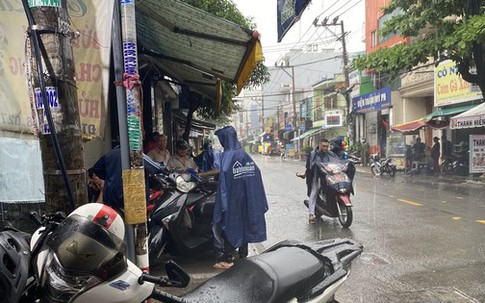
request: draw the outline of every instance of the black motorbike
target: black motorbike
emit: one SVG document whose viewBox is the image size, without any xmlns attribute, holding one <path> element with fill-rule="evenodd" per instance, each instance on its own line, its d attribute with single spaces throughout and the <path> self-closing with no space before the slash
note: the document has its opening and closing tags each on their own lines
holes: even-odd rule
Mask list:
<svg viewBox="0 0 485 303">
<path fill-rule="evenodd" d="M 199 180 L 191 173 L 178 174 L 159 173 L 153 176 L 151 187 L 164 193 L 154 201 L 153 209 L 149 215 L 149 257 L 154 261 L 160 257 L 165 251 L 173 255 L 187 255 L 211 249 L 213 245 L 213 235 L 211 227 L 217 183 L 211 179 Z"/>
<path fill-rule="evenodd" d="M 318 217 L 325 216 L 333 218 L 337 218 L 343 227 L 347 228 L 351 226 L 353 219 L 352 205 L 350 197 L 353 192 L 352 180 L 353 176 L 349 176 L 349 171 L 352 171 L 353 167 L 352 161 L 340 160 L 332 162 L 319 163 L 319 168 L 325 177 L 320 180 L 320 187 L 315 207 L 315 215 Z M 304 200 L 304 204 L 309 208 L 309 200 Z M 352 166 L 352 170 L 348 168 Z"/>
<path fill-rule="evenodd" d="M 396 171 L 396 166 L 393 162 L 391 158 L 380 159 L 379 154 L 374 154 L 373 156 L 372 154 L 371 172 L 375 175 L 382 175 L 385 173 L 389 174 L 391 177 L 395 175 Z"/>
<path fill-rule="evenodd" d="M 464 156 L 451 155 L 446 157 L 445 158 L 442 163 L 440 169 L 442 174 L 445 175 L 467 175 L 469 171 L 468 162 L 466 157 Z"/>
<path fill-rule="evenodd" d="M 343 283 L 349 275 L 351 262 L 363 252 L 363 246 L 351 239 L 330 239 L 311 243 L 303 243 L 296 241 L 283 241 L 275 245 L 259 255 L 240 260 L 230 269 L 207 281 L 175 302 L 191 302 L 238 303 L 263 302 L 270 303 L 291 302 L 324 303 L 336 302 L 334 296 L 336 291 Z"/>
</svg>

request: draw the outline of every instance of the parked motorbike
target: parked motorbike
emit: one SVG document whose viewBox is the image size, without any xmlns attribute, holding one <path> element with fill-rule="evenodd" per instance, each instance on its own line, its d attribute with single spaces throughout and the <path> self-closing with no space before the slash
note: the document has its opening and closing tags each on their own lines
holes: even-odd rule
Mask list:
<svg viewBox="0 0 485 303">
<path fill-rule="evenodd" d="M 285 241 L 278 243 L 261 254 L 238 261 L 232 268 L 221 273 L 182 297 L 183 301 L 175 302 L 194 302 L 235 303 L 264 302 L 271 303 L 290 302 L 325 303 L 335 302 L 335 293 L 349 275 L 351 263 L 363 250 L 363 246 L 350 239 L 331 239 L 308 244 L 295 241 Z"/>
<path fill-rule="evenodd" d="M 375 175 L 382 175 L 385 173 L 389 174 L 391 177 L 395 175 L 396 171 L 396 165 L 393 163 L 392 158 L 386 158 L 382 160 L 380 158 L 378 154 L 374 154 L 373 156 L 372 154 L 371 172 Z"/>
<path fill-rule="evenodd" d="M 149 254 L 153 262 L 160 257 L 162 253 L 169 252 L 174 255 L 189 255 L 211 249 L 213 245 L 213 234 L 211 228 L 217 182 L 209 180 L 196 180 L 194 176 L 188 173 L 180 174 L 171 174 L 161 173 L 154 176 L 158 185 L 153 186 L 164 193 L 154 203 L 153 209 L 149 216 Z"/>
<path fill-rule="evenodd" d="M 172 300 L 173 296 L 155 288 L 156 285 L 178 287 L 186 287 L 191 279 L 175 262 L 168 262 L 165 267 L 168 277 L 155 277 L 142 272 L 138 267 L 125 258 L 123 250 L 124 223 L 116 211 L 107 206 L 95 202 L 80 207 L 67 217 L 59 213 L 47 215 L 41 218 L 35 213 L 32 218 L 42 226 L 32 235 L 29 246 L 24 233 L 9 229 L 0 231 L 0 255 L 2 256 L 0 264 L 0 302 L 17 303 L 48 302 L 68 302 L 72 303 L 85 302 L 111 302 L 115 303 L 141 302 L 151 298 L 167 302 L 179 302 Z"/>
<path fill-rule="evenodd" d="M 467 175 L 469 171 L 467 158 L 462 156 L 451 155 L 451 156 L 446 157 L 443 161 L 441 165 L 441 173 L 444 175 Z"/>
<path fill-rule="evenodd" d="M 353 191 L 352 185 L 352 181 L 347 174 L 349 167 L 349 161 L 336 161 L 334 162 L 320 163 L 319 167 L 325 176 L 325 178 L 321 180 L 320 190 L 318 195 L 315 210 L 315 216 L 320 217 L 323 215 L 334 218 L 338 218 L 342 226 L 346 228 L 350 227 L 353 219 L 352 204 L 350 199 L 350 195 Z M 304 203 L 308 208 L 309 204 L 309 201 L 304 199 Z"/>
<path fill-rule="evenodd" d="M 271 156 L 283 156 L 283 152 L 278 149 L 271 149 L 268 155 Z"/>
<path fill-rule="evenodd" d="M 147 299 L 151 298 L 166 302 L 186 303 L 207 302 L 221 303 L 268 302 L 335 302 L 334 294 L 349 275 L 351 263 L 363 250 L 362 245 L 350 239 L 331 239 L 308 244 L 292 241 L 282 241 L 259 255 L 241 260 L 230 269 L 210 279 L 182 297 L 178 297 L 156 289 L 155 285 L 178 287 L 186 287 L 190 279 L 186 272 L 173 262 L 166 263 L 167 277 L 154 277 L 142 272 L 123 255 L 123 245 L 124 225 L 118 214 L 108 206 L 92 203 L 78 208 L 65 219 L 59 214 L 49 215 L 36 219 L 43 224 L 34 234 L 31 241 L 32 257 L 30 282 L 9 284 L 5 274 L 5 267 L 0 268 L 0 284 L 4 293 L 15 295 L 18 300 L 10 300 L 14 296 L 7 296 L 8 302 L 67 302 L 71 303 L 88 302 L 142 302 Z M 17 241 L 0 241 L 0 251 L 10 250 L 12 245 L 17 247 L 11 255 L 16 256 L 15 264 L 23 270 L 16 270 L 17 278 L 26 276 L 20 274 L 29 274 L 28 266 L 20 267 L 20 263 L 28 265 L 29 256 L 27 243 L 16 245 Z M 4 239 L 1 231 L 0 239 Z"/>
<path fill-rule="evenodd" d="M 351 153 L 351 154 L 348 155 L 348 160 L 354 163 L 355 164 L 361 164 L 362 162 L 361 158 L 359 156 L 355 156 L 357 155 Z"/>
</svg>

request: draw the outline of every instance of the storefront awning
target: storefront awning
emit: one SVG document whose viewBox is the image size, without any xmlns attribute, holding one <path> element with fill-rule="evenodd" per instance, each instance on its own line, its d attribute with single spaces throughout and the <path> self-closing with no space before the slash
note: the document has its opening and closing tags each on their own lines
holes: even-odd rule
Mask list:
<svg viewBox="0 0 485 303">
<path fill-rule="evenodd" d="M 417 119 L 419 120 L 414 120 L 409 122 L 397 125 L 391 128 L 392 131 L 407 132 L 412 132 L 417 130 L 422 127 L 426 126 L 426 122 L 421 120 L 422 119 Z"/>
<path fill-rule="evenodd" d="M 392 127 L 391 130 L 405 133 L 408 132 L 412 132 L 416 131 L 422 127 L 429 127 L 435 129 L 442 129 L 448 127 L 449 123 L 445 122 L 433 120 L 434 118 L 453 115 L 464 112 L 476 106 L 474 104 L 465 106 L 450 108 L 439 109 L 427 115 L 422 118 L 401 124 Z"/>
<path fill-rule="evenodd" d="M 300 140 L 301 140 L 307 137 L 314 135 L 319 131 L 323 129 L 320 127 L 317 128 L 314 128 L 309 130 L 305 132 L 299 136 L 292 139 L 291 141 Z"/>
<path fill-rule="evenodd" d="M 451 129 L 475 128 L 476 127 L 485 127 L 485 103 L 483 103 L 477 106 L 476 106 L 471 109 L 453 117 L 450 120 L 450 125 Z"/>
<path fill-rule="evenodd" d="M 432 120 L 434 118 L 438 117 L 455 115 L 466 111 L 476 106 L 477 105 L 468 105 L 466 106 L 465 106 L 450 108 L 439 109 L 427 115 L 422 118 L 423 120 L 428 121 Z"/>
<path fill-rule="evenodd" d="M 193 90 L 207 97 L 214 99 L 218 93 L 218 78 L 236 84 L 238 92 L 242 89 L 257 64 L 262 58 L 262 50 L 258 33 L 242 27 L 234 23 L 188 5 L 180 1 L 170 0 L 145 0 L 137 2 L 136 9 L 136 19 L 137 41 L 139 45 L 140 60 L 144 59 L 162 69 L 166 75 L 188 86 Z"/>
<path fill-rule="evenodd" d="M 427 121 L 423 118 L 416 120 L 394 126 L 391 129 L 391 131 L 397 131 L 405 133 L 409 132 L 413 132 L 416 131 L 422 127 L 429 127 L 435 129 L 442 129 L 448 127 L 448 123 L 442 123 L 434 121 L 433 120 Z"/>
<path fill-rule="evenodd" d="M 210 131 L 215 130 L 216 126 L 215 124 L 208 122 L 195 119 L 192 119 L 191 128 L 193 130 L 201 133 L 204 131 Z M 176 122 L 183 127 L 185 127 L 187 118 L 186 114 L 182 112 L 173 112 L 173 117 Z"/>
</svg>

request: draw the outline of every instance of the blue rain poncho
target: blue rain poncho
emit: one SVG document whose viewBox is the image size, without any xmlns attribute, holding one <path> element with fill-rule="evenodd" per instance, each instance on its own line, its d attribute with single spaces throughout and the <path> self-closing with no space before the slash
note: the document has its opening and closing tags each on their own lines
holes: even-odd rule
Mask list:
<svg viewBox="0 0 485 303">
<path fill-rule="evenodd" d="M 252 159 L 242 148 L 237 138 L 236 131 L 231 125 L 215 131 L 224 150 L 222 154 L 219 180 L 213 219 L 213 224 L 220 224 L 227 239 L 233 247 L 237 248 L 246 243 L 254 243 L 261 242 L 266 240 L 266 232 L 265 213 L 268 209 L 268 205 L 260 170 Z"/>
</svg>

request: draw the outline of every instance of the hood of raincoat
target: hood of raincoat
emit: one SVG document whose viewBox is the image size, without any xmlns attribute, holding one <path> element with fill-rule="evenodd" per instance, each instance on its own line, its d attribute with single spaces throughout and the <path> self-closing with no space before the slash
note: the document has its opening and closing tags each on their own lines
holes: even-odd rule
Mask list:
<svg viewBox="0 0 485 303">
<path fill-rule="evenodd" d="M 215 133 L 224 148 L 221 159 L 219 180 L 213 219 L 213 224 L 220 224 L 224 232 L 226 238 L 235 249 L 245 243 L 258 243 L 266 240 L 266 226 L 264 213 L 268 210 L 268 206 L 263 183 L 260 171 L 253 159 L 242 149 L 237 137 L 236 131 L 231 125 L 218 130 Z"/>
<path fill-rule="evenodd" d="M 241 145 L 237 138 L 237 134 L 235 128 L 231 126 L 227 126 L 225 127 L 220 129 L 215 132 L 215 135 L 218 136 L 220 142 L 224 149 L 224 151 L 229 150 L 241 149 Z"/>
</svg>

